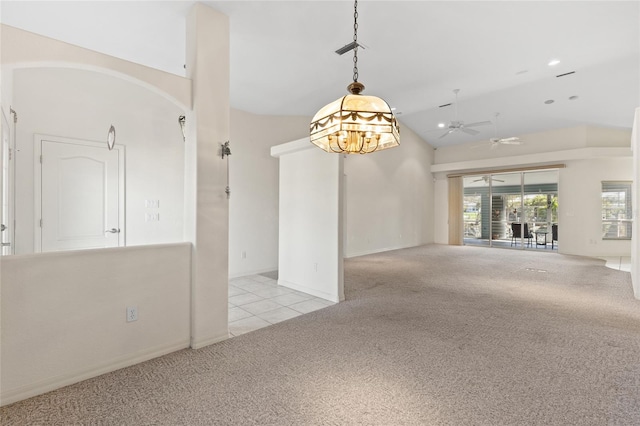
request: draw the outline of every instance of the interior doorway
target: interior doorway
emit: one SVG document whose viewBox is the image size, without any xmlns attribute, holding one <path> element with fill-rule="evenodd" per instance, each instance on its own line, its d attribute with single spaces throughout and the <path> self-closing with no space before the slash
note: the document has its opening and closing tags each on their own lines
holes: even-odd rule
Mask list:
<svg viewBox="0 0 640 426">
<path fill-rule="evenodd" d="M 558 169 L 522 171 L 503 173 L 492 173 L 463 176 L 463 206 L 464 244 L 519 249 L 550 249 L 557 252 L 558 244 Z"/>
</svg>

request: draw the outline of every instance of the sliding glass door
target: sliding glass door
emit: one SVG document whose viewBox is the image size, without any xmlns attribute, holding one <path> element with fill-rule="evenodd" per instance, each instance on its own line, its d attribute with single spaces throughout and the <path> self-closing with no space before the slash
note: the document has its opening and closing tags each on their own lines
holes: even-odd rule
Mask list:
<svg viewBox="0 0 640 426">
<path fill-rule="evenodd" d="M 463 203 L 464 239 L 465 244 L 524 249 L 551 248 L 552 238 L 557 237 L 552 231 L 557 231 L 557 211 L 558 203 L 557 190 L 558 172 L 555 170 L 528 171 L 464 176 L 463 181 L 464 188 Z"/>
</svg>

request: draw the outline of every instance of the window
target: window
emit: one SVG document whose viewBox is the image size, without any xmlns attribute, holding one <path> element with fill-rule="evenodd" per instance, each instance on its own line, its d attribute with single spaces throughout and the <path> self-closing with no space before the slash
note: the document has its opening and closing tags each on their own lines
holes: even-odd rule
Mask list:
<svg viewBox="0 0 640 426">
<path fill-rule="evenodd" d="M 632 215 L 632 206 L 631 189 L 632 183 L 629 181 L 602 181 L 602 225 L 603 239 L 631 239 Z"/>
</svg>

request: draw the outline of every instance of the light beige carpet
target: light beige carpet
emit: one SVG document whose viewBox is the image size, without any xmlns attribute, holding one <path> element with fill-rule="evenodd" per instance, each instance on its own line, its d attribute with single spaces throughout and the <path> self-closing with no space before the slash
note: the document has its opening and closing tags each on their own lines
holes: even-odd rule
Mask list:
<svg viewBox="0 0 640 426">
<path fill-rule="evenodd" d="M 195 351 L 188 349 L 0 409 L 1 425 L 442 425 L 640 425 L 640 301 L 633 299 L 629 274 L 606 268 L 603 261 L 539 252 L 431 245 L 350 259 L 345 264 L 346 302 Z"/>
</svg>

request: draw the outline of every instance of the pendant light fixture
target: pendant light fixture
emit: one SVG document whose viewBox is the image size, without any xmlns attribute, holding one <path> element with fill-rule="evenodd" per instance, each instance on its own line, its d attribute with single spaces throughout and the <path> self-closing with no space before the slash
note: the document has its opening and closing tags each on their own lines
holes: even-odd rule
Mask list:
<svg viewBox="0 0 640 426">
<path fill-rule="evenodd" d="M 344 48 L 353 46 L 354 54 L 353 82 L 347 87 L 349 94 L 323 107 L 315 114 L 310 125 L 310 141 L 327 152 L 351 154 L 357 153 L 364 154 L 398 146 L 400 140 L 398 123 L 388 103 L 379 97 L 360 95 L 365 86 L 358 81 L 357 55 L 358 51 L 357 34 L 358 24 L 357 0 L 354 6 L 354 42 Z"/>
</svg>

